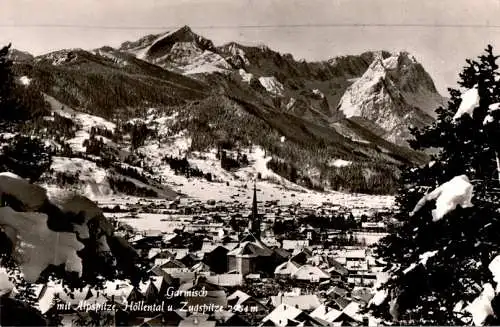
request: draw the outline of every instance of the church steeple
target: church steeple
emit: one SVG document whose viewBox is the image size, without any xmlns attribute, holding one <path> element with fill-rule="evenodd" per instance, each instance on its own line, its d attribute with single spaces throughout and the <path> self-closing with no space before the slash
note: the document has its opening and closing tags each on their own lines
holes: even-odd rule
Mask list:
<svg viewBox="0 0 500 327">
<path fill-rule="evenodd" d="M 252 213 L 249 222 L 249 231 L 258 239 L 260 239 L 260 235 L 261 231 L 260 230 L 261 226 L 260 225 L 260 218 L 258 214 L 257 199 L 257 195 L 256 182 L 254 181 L 253 197 L 252 208 Z"/>
<path fill-rule="evenodd" d="M 257 193 L 256 186 L 256 182 L 254 181 L 253 197 L 252 210 L 252 219 L 255 220 L 258 218 L 257 200 Z"/>
</svg>

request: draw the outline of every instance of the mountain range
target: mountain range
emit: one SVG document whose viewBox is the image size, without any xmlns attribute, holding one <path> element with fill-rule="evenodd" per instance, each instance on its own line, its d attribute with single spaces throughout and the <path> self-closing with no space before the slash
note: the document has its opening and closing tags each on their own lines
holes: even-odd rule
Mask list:
<svg viewBox="0 0 500 327">
<path fill-rule="evenodd" d="M 178 160 L 185 159 L 182 173 L 200 171 L 206 179 L 208 157 L 222 166 L 224 171 L 215 170 L 219 177 L 229 172 L 231 181 L 239 179 L 237 172 L 253 164 L 247 160 L 258 148 L 263 150 L 264 167 L 289 182 L 315 188 L 382 193 L 393 191 L 401 166 L 426 163 L 427 155 L 410 149 L 407 142 L 410 127 L 421 128 L 434 121 L 434 110 L 447 101 L 438 93 L 432 79 L 421 64 L 407 52 L 370 51 L 357 55 L 342 56 L 319 62 L 296 61 L 291 54 L 282 54 L 265 46 L 246 46 L 233 42 L 218 47 L 186 26 L 174 31 L 147 36 L 135 41 L 126 41 L 116 48 L 106 46 L 89 51 L 81 49 L 65 49 L 34 57 L 27 53 L 15 50 L 11 51 L 11 58 L 20 83 L 43 93 L 50 105 L 52 120 L 45 116 L 44 121 L 55 121 L 54 116 L 65 117 L 72 126 L 68 135 L 55 139 L 46 128 L 39 131 L 43 136 L 51 138 L 56 149 L 62 149 L 65 142 L 70 145 L 71 153 L 58 156 L 69 158 L 78 157 L 88 161 L 105 159 L 116 164 L 123 162 L 149 176 L 143 183 L 150 187 L 166 165 L 172 168 Z M 103 143 L 91 152 L 88 140 L 96 136 Z M 87 119 L 94 121 L 104 120 L 110 124 L 90 126 Z"/>
</svg>

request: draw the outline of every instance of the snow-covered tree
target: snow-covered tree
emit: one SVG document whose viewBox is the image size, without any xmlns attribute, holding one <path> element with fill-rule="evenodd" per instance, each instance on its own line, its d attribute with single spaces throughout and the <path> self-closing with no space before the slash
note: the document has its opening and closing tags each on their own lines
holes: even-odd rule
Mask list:
<svg viewBox="0 0 500 327">
<path fill-rule="evenodd" d="M 10 60 L 9 60 L 7 56 L 11 45 L 10 44 L 7 46 L 5 46 L 0 49 L 0 79 L 2 82 L 0 85 L 0 108 L 4 109 L 3 108 L 7 103 L 10 98 L 12 88 L 14 84 L 13 76 L 11 68 L 12 64 Z"/>
<path fill-rule="evenodd" d="M 49 169 L 52 161 L 52 152 L 49 146 L 46 146 L 39 138 L 35 137 L 21 135 L 19 134 L 14 137 L 2 150 L 0 154 L 0 167 L 1 171 L 9 171 L 14 173 L 33 182 L 37 181 L 43 173 Z"/>
<path fill-rule="evenodd" d="M 500 87 L 498 67 L 492 47 L 488 46 L 483 54 L 476 60 L 466 60 L 467 64 L 460 75 L 459 84 L 464 90 L 449 89 L 450 99 L 446 108 L 437 109 L 438 118 L 432 125 L 422 130 L 412 131 L 415 137 L 411 142 L 412 148 L 433 151 L 430 163 L 422 167 L 409 169 L 402 174 L 402 185 L 397 197 L 398 217 L 403 224 L 396 232 L 382 240 L 376 249 L 377 256 L 388 263 L 387 269 L 392 277 L 380 288 L 376 303 L 370 307 L 374 315 L 403 324 L 452 325 L 498 323 L 496 316 L 500 317 L 499 297 L 490 288 L 496 284 L 489 266 L 494 257 L 500 253 L 500 243 L 499 182 L 497 172 L 496 154 L 500 140 L 494 129 L 485 124 L 485 119 L 492 111 L 490 106 L 500 101 Z M 487 118 L 486 122 L 496 123 L 494 119 Z"/>
<path fill-rule="evenodd" d="M 1 140 L 2 148 L 0 152 L 0 271 L 5 268 L 13 285 L 0 275 L 0 326 L 22 325 L 27 326 L 47 325 L 41 314 L 34 306 L 33 283 L 44 283 L 51 279 L 60 280 L 69 294 L 75 289 L 88 285 L 96 289 L 101 288 L 106 280 L 126 279 L 136 286 L 146 275 L 147 262 L 140 257 L 136 250 L 114 232 L 114 226 L 107 220 L 102 211 L 95 203 L 84 197 L 67 190 L 49 192 L 41 186 L 33 183 L 51 166 L 51 152 L 45 141 L 32 136 L 33 132 L 30 127 L 38 114 L 43 114 L 45 104 L 42 94 L 35 88 L 32 93 L 26 92 L 31 88 L 16 86 L 14 81 L 11 63 L 7 56 L 9 47 L 0 48 L 0 131 L 9 131 L 17 135 Z M 57 315 L 47 317 L 52 324 L 56 321 Z M 15 292 L 11 289 L 15 284 Z"/>
</svg>

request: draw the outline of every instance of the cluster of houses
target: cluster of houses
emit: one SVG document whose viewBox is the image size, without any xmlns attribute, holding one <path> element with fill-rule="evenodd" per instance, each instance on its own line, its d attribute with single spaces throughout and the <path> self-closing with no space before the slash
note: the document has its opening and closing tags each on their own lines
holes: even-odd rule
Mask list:
<svg viewBox="0 0 500 327">
<path fill-rule="evenodd" d="M 256 187 L 254 187 L 252 210 L 246 218 L 247 226 L 243 232 L 231 231 L 223 221 L 212 224 L 203 221 L 203 231 L 197 231 L 191 223 L 189 233 L 203 235 L 202 243 L 196 247 L 187 247 L 186 232 L 136 234 L 128 240 L 150 263 L 148 275 L 142 283 L 134 286 L 128 281 L 107 281 L 100 290 L 89 287 L 69 293 L 57 282 L 35 285 L 35 306 L 45 315 L 58 317 L 67 325 L 80 325 L 93 317 L 89 312 L 99 312 L 100 324 L 147 326 L 314 326 L 367 325 L 372 323 L 362 312 L 373 296 L 372 286 L 382 274 L 383 265 L 372 256 L 368 247 L 352 246 L 324 247 L 318 234 L 329 233 L 310 226 L 302 226 L 295 232 L 303 237 L 292 239 L 273 240 L 266 227 L 266 214 L 258 214 Z M 384 233 L 385 224 L 378 222 L 361 233 Z"/>
</svg>

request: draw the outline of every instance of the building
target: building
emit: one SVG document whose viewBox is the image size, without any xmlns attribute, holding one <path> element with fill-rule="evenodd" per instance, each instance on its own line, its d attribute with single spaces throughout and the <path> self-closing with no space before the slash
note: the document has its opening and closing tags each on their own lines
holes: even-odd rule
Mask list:
<svg viewBox="0 0 500 327">
<path fill-rule="evenodd" d="M 261 224 L 257 208 L 257 195 L 256 186 L 254 183 L 254 190 L 252 208 L 252 213 L 249 220 L 248 227 L 246 231 L 241 238 L 238 246 L 227 253 L 229 272 L 236 272 L 244 276 L 248 274 L 262 272 L 273 272 L 275 266 L 273 266 L 276 257 L 273 250 L 270 248 L 260 240 L 261 230 L 260 232 Z"/>
<path fill-rule="evenodd" d="M 251 273 L 256 273 L 262 271 L 268 271 L 270 267 L 270 263 L 273 261 L 273 251 L 269 248 L 252 234 L 251 234 L 246 238 L 247 240 L 243 242 L 236 248 L 228 253 L 228 261 L 229 271 L 236 271 L 244 276 Z"/>
<path fill-rule="evenodd" d="M 261 233 L 261 218 L 258 213 L 257 200 L 257 193 L 256 184 L 254 183 L 253 195 L 252 210 L 251 216 L 249 220 L 248 229 L 257 239 L 260 239 Z"/>
</svg>

